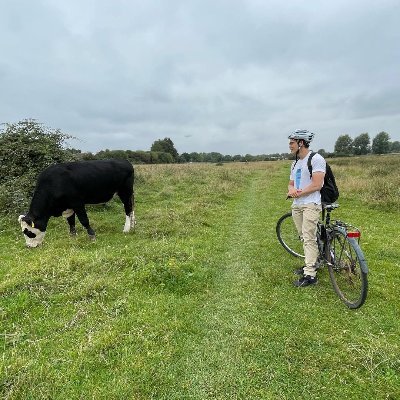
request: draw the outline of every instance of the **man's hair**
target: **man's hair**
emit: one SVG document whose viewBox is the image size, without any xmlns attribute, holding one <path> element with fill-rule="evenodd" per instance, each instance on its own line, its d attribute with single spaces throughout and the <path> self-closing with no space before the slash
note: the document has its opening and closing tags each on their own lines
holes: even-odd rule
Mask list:
<svg viewBox="0 0 400 400">
<path fill-rule="evenodd" d="M 297 143 L 298 141 L 298 144 L 301 140 L 302 141 L 305 148 L 309 148 L 310 144 L 310 142 L 308 142 L 303 139 L 298 139 Z"/>
</svg>

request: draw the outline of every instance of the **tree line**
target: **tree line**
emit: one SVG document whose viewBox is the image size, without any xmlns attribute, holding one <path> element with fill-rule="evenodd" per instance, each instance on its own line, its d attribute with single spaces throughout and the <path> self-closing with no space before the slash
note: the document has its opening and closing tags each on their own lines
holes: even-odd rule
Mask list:
<svg viewBox="0 0 400 400">
<path fill-rule="evenodd" d="M 372 141 L 372 144 L 368 133 L 362 133 L 353 139 L 347 134 L 340 135 L 335 144 L 334 151 L 334 155 L 337 156 L 366 155 L 371 153 L 374 154 L 379 154 L 396 153 L 400 152 L 400 141 L 392 141 L 391 143 L 389 133 L 382 131 L 375 136 Z"/>
<path fill-rule="evenodd" d="M 239 162 L 270 161 L 294 158 L 290 153 L 280 153 L 253 155 L 249 154 L 241 155 L 225 155 L 218 152 L 202 153 L 195 152 L 179 154 L 170 138 L 166 138 L 155 141 L 152 145 L 150 151 L 114 150 L 103 150 L 95 154 L 89 153 L 82 153 L 80 157 L 87 160 L 92 159 L 123 158 L 128 159 L 136 164 L 173 163 L 204 162 L 214 163 L 227 162 Z M 358 155 L 395 153 L 400 152 L 400 141 L 395 141 L 391 142 L 389 134 L 385 132 L 380 132 L 372 139 L 372 144 L 368 133 L 361 134 L 353 139 L 347 134 L 340 135 L 337 140 L 334 147 L 334 152 L 327 152 L 324 148 L 317 151 L 326 158 Z"/>
<path fill-rule="evenodd" d="M 67 145 L 67 141 L 74 137 L 64 134 L 60 130 L 48 128 L 35 120 L 28 119 L 12 124 L 4 124 L 0 134 L 0 213 L 13 213 L 17 211 L 23 211 L 27 205 L 27 201 L 32 195 L 37 176 L 40 172 L 48 166 L 59 162 L 96 159 L 117 158 L 127 159 L 136 164 L 173 163 L 206 162 L 212 163 L 235 162 L 245 162 L 287 159 L 293 157 L 288 153 L 279 153 L 255 155 L 224 155 L 218 152 L 202 153 L 195 152 L 179 154 L 170 138 L 156 140 L 148 151 L 120 150 L 103 150 L 94 154 L 71 148 Z M 371 153 L 378 154 L 385 154 L 391 152 L 400 152 L 400 145 L 398 141 L 391 142 L 389 135 L 385 132 L 381 132 L 374 137 L 372 144 L 368 133 L 364 133 L 353 139 L 348 135 L 340 135 L 335 144 L 335 149 L 333 153 L 328 153 L 323 149 L 317 150 L 325 157 L 364 155 Z"/>
</svg>

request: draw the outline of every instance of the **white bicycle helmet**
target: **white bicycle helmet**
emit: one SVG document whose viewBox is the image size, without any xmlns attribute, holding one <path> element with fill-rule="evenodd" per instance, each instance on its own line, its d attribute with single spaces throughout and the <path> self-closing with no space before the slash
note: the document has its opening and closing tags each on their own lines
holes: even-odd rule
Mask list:
<svg viewBox="0 0 400 400">
<path fill-rule="evenodd" d="M 288 136 L 288 139 L 299 140 L 303 140 L 308 143 L 311 142 L 314 136 L 314 133 L 310 132 L 307 130 L 296 130 Z"/>
</svg>

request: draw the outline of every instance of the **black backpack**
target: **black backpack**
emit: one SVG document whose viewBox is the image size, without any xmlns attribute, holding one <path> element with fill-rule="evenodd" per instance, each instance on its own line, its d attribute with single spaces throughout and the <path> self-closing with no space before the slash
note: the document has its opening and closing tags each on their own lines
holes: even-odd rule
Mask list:
<svg viewBox="0 0 400 400">
<path fill-rule="evenodd" d="M 339 192 L 338 188 L 336 184 L 335 178 L 331 168 L 327 162 L 326 165 L 326 171 L 324 179 L 324 184 L 320 192 L 321 194 L 321 203 L 333 203 L 337 200 L 339 196 Z M 310 156 L 309 156 L 307 164 L 310 174 L 310 179 L 312 176 L 312 168 L 311 161 L 312 157 L 317 153 L 311 152 Z"/>
</svg>

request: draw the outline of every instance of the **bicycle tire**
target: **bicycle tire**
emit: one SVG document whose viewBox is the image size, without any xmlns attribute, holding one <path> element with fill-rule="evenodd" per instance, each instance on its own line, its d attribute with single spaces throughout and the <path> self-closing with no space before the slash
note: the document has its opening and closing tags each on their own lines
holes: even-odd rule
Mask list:
<svg viewBox="0 0 400 400">
<path fill-rule="evenodd" d="M 277 237 L 284 249 L 292 255 L 296 257 L 304 258 L 303 242 L 299 236 L 296 228 L 294 224 L 291 211 L 283 215 L 278 221 L 276 227 L 276 231 Z"/>
<path fill-rule="evenodd" d="M 368 290 L 367 265 L 360 247 L 355 239 L 349 239 L 345 231 L 341 229 L 335 228 L 331 234 L 332 235 L 326 248 L 326 259 L 328 262 L 328 269 L 333 288 L 336 293 L 343 302 L 351 309 L 356 309 L 362 306 L 366 299 Z"/>
</svg>

